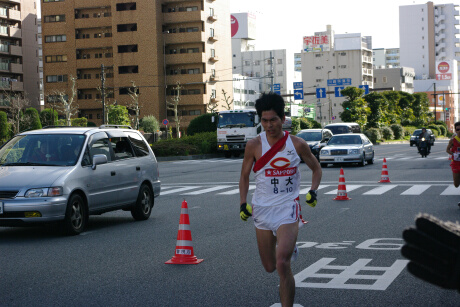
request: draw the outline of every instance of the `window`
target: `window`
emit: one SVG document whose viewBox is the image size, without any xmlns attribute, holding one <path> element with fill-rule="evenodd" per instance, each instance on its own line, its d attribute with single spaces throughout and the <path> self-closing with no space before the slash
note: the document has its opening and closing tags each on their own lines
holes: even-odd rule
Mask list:
<svg viewBox="0 0 460 307">
<path fill-rule="evenodd" d="M 115 161 L 116 160 L 131 158 L 134 156 L 130 143 L 126 137 L 112 137 L 108 140 L 110 140 L 112 147 L 114 150 Z"/>
<path fill-rule="evenodd" d="M 385 75 L 382 79 L 383 83 L 387 83 L 387 78 Z"/>
<path fill-rule="evenodd" d="M 322 68 L 322 66 L 316 66 L 316 70 L 321 70 Z"/>
<path fill-rule="evenodd" d="M 194 68 L 196 69 L 187 69 L 187 74 L 200 74 L 200 69 L 198 68 Z"/>
<path fill-rule="evenodd" d="M 255 76 L 256 74 L 256 77 L 260 77 L 260 72 L 256 72 Z"/>
<path fill-rule="evenodd" d="M 134 88 L 130 87 L 122 87 L 124 88 L 119 88 L 119 95 L 128 95 L 130 90 L 131 91 L 134 92 Z M 139 94 L 139 88 L 136 88 L 136 94 Z"/>
<path fill-rule="evenodd" d="M 340 56 L 345 56 L 348 54 L 346 52 L 342 52 L 341 51 Z"/>
<path fill-rule="evenodd" d="M 126 132 L 127 135 L 129 139 L 134 150 L 136 156 L 138 157 L 147 156 L 149 153 L 148 145 L 145 142 L 137 133 L 131 132 Z"/>
<path fill-rule="evenodd" d="M 121 24 L 117 25 L 117 32 L 126 32 L 137 31 L 137 24 L 135 23 L 133 24 Z"/>
<path fill-rule="evenodd" d="M 283 64 L 283 60 L 281 59 L 277 59 L 277 64 Z"/>
<path fill-rule="evenodd" d="M 65 15 L 47 15 L 49 16 L 44 16 L 44 21 L 45 23 L 54 22 L 65 22 Z"/>
<path fill-rule="evenodd" d="M 48 36 L 45 36 L 45 41 L 46 43 L 53 42 L 65 42 L 66 40 L 66 35 L 52 35 Z"/>
<path fill-rule="evenodd" d="M 189 113 L 189 115 L 200 115 L 201 113 L 201 111 L 199 110 L 190 110 Z"/>
<path fill-rule="evenodd" d="M 215 49 L 211 49 L 210 52 L 211 50 L 211 57 L 215 57 Z"/>
<path fill-rule="evenodd" d="M 55 55 L 51 56 L 46 56 L 45 59 L 46 63 L 61 62 L 67 62 L 67 56 L 65 55 Z"/>
<path fill-rule="evenodd" d="M 211 98 L 216 98 L 216 90 L 214 89 L 212 89 L 211 96 Z"/>
<path fill-rule="evenodd" d="M 250 66 L 250 61 L 245 61 L 244 64 L 245 62 L 245 66 Z"/>
<path fill-rule="evenodd" d="M 210 28 L 210 37 L 214 37 L 214 29 L 212 28 Z"/>
<path fill-rule="evenodd" d="M 277 76 L 279 76 L 279 77 L 283 76 L 283 71 L 277 71 Z"/>
<path fill-rule="evenodd" d="M 123 11 L 136 10 L 136 3 L 134 2 L 132 3 L 117 3 L 116 6 L 116 11 Z"/>
<path fill-rule="evenodd" d="M 137 65 L 135 66 L 118 66 L 119 74 L 134 74 L 138 73 L 138 67 Z"/>
<path fill-rule="evenodd" d="M 197 27 L 188 27 L 190 28 L 186 28 L 186 32 L 199 32 L 199 28 Z"/>
<path fill-rule="evenodd" d="M 137 44 L 135 45 L 119 45 L 118 48 L 118 53 L 125 53 L 138 52 L 138 46 Z"/>
<path fill-rule="evenodd" d="M 259 66 L 260 64 L 260 60 L 256 60 L 255 63 L 256 66 Z"/>
<path fill-rule="evenodd" d="M 67 75 L 48 75 L 50 76 L 46 76 L 46 82 L 50 83 L 61 82 L 67 82 Z"/>
</svg>

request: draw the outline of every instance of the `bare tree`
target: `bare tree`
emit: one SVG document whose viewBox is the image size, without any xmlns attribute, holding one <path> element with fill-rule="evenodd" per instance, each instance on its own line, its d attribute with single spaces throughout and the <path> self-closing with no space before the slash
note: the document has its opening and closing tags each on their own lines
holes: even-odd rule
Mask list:
<svg viewBox="0 0 460 307">
<path fill-rule="evenodd" d="M 174 116 L 176 127 L 176 131 L 178 137 L 179 134 L 180 122 L 181 118 L 178 115 L 178 106 L 180 102 L 181 96 L 180 98 L 180 94 L 182 87 L 179 81 L 178 81 L 176 85 L 176 87 L 174 87 L 175 92 L 176 92 L 174 97 L 169 101 L 167 103 L 167 109 L 172 111 L 174 112 Z"/>
<path fill-rule="evenodd" d="M 139 117 L 140 113 L 139 96 L 139 87 L 135 86 L 135 82 L 131 80 L 132 87 L 128 89 L 128 93 L 132 100 L 132 101 L 127 107 L 130 109 L 134 110 L 135 112 L 134 118 L 131 119 L 133 120 L 135 129 L 139 129 Z"/>
<path fill-rule="evenodd" d="M 56 110 L 64 114 L 66 118 L 66 125 L 71 127 L 71 117 L 78 113 L 78 105 L 75 105 L 74 102 L 77 95 L 76 82 L 76 78 L 70 75 L 71 85 L 71 94 L 67 95 L 66 91 L 58 90 L 54 90 L 47 96 L 54 102 L 58 101 L 60 103 L 56 105 Z"/>
<path fill-rule="evenodd" d="M 13 130 L 16 134 L 20 132 L 21 124 L 31 119 L 27 117 L 21 116 L 21 112 L 30 105 L 30 101 L 24 97 L 24 95 L 20 93 L 16 93 L 4 92 L 5 99 L 9 105 L 9 111 L 11 115 L 11 120 L 10 118 L 9 123 L 13 125 Z"/>
<path fill-rule="evenodd" d="M 212 101 L 213 99 L 211 96 L 209 99 L 209 103 L 207 105 L 207 109 L 206 109 L 208 113 L 216 113 L 218 107 L 217 103 Z"/>
<path fill-rule="evenodd" d="M 221 101 L 224 101 L 226 105 L 224 105 L 222 106 L 228 110 L 232 110 L 234 108 L 232 107 L 234 99 L 231 99 L 230 101 L 230 96 L 227 97 L 227 94 L 225 90 L 223 89 L 222 88 L 222 93 L 224 97 L 225 98 Z"/>
</svg>

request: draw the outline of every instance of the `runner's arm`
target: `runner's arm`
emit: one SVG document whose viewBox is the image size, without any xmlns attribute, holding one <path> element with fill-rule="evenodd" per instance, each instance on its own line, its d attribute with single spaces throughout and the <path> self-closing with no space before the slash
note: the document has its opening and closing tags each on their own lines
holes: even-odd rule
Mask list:
<svg viewBox="0 0 460 307">
<path fill-rule="evenodd" d="M 451 149 L 453 145 L 453 139 L 450 139 L 448 144 L 447 147 L 446 152 L 451 155 L 454 153 L 452 152 Z"/>
<path fill-rule="evenodd" d="M 249 178 L 252 167 L 255 160 L 256 139 L 251 139 L 247 144 L 245 150 L 244 155 L 241 172 L 239 184 L 240 200 L 240 205 L 247 202 L 247 196 L 249 188 Z"/>
<path fill-rule="evenodd" d="M 312 181 L 311 190 L 317 190 L 319 186 L 322 176 L 322 169 L 316 157 L 312 154 L 310 149 L 306 141 L 296 136 L 292 136 L 292 140 L 295 146 L 297 152 L 300 157 L 312 171 Z"/>
</svg>

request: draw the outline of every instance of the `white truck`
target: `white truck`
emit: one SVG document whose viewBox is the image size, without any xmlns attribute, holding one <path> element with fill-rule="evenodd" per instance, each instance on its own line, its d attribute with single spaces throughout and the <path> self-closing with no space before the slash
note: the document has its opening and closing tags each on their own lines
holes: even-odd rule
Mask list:
<svg viewBox="0 0 460 307">
<path fill-rule="evenodd" d="M 226 157 L 230 157 L 232 154 L 237 157 L 244 152 L 247 141 L 257 136 L 263 129 L 256 111 L 255 109 L 246 109 L 244 110 L 227 110 L 219 112 L 217 118 L 217 146 L 219 152 L 224 152 Z"/>
</svg>

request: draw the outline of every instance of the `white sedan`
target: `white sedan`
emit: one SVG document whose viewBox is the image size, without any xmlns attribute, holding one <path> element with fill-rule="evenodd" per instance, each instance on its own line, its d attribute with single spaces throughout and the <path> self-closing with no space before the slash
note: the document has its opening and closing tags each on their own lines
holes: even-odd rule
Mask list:
<svg viewBox="0 0 460 307">
<path fill-rule="evenodd" d="M 347 133 L 349 134 L 344 134 L 334 135 L 328 142 L 326 146 L 321 149 L 319 157 L 320 163 L 322 167 L 327 167 L 328 164 L 334 164 L 357 163 L 363 167 L 366 163 L 373 164 L 375 154 L 372 142 L 363 134 Z"/>
</svg>

